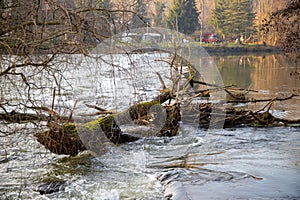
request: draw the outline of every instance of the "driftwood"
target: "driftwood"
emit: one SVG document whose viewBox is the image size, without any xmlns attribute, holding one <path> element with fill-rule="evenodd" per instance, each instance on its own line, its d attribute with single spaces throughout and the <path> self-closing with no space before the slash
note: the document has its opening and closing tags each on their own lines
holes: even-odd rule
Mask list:
<svg viewBox="0 0 300 200">
<path fill-rule="evenodd" d="M 4 113 L 0 113 L 0 120 L 1 120 L 13 123 L 18 123 L 32 121 L 38 121 L 42 120 L 43 121 L 47 121 L 49 118 L 49 116 L 43 114 L 37 115 L 39 114 L 35 114 L 21 113 L 15 111 L 11 111 L 11 112 Z"/>
<path fill-rule="evenodd" d="M 224 129 L 225 128 L 253 126 L 257 127 L 258 126 L 286 126 L 294 124 L 300 124 L 300 119 L 295 120 L 291 120 L 274 117 L 268 110 L 264 111 L 257 111 L 255 112 L 250 110 L 230 108 L 225 109 Z M 199 104 L 198 107 L 200 114 L 199 123 L 199 127 L 204 128 L 209 128 L 211 115 L 213 114 L 217 114 L 219 112 L 215 111 L 212 114 L 212 109 L 213 105 L 211 104 Z M 224 113 L 223 111 L 220 111 L 220 113 Z"/>
<path fill-rule="evenodd" d="M 25 108 L 33 110 L 37 113 L 36 114 L 32 113 L 23 113 L 17 112 L 14 110 L 10 112 L 8 112 L 4 109 L 5 112 L 4 113 L 0 113 L 0 120 L 6 121 L 12 123 L 20 123 L 25 122 L 25 123 L 33 121 L 51 121 L 58 120 L 62 122 L 71 121 L 70 116 L 69 117 L 65 116 L 61 116 L 53 110 L 46 107 L 27 107 Z M 48 113 L 48 115 L 44 114 L 41 113 L 44 112 Z"/>
</svg>

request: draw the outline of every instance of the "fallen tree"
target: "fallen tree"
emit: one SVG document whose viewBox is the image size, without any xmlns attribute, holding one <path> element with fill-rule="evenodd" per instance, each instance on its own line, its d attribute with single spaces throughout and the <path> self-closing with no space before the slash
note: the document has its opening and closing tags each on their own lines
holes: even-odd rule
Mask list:
<svg viewBox="0 0 300 200">
<path fill-rule="evenodd" d="M 112 143 L 116 145 L 135 141 L 143 137 L 150 136 L 166 136 L 170 137 L 178 134 L 179 126 L 181 119 L 181 108 L 180 103 L 164 104 L 165 102 L 174 98 L 174 94 L 169 90 L 159 95 L 151 101 L 132 105 L 128 110 L 120 113 L 108 114 L 93 121 L 77 125 L 71 123 L 49 127 L 49 131 L 41 132 L 36 134 L 37 140 L 53 153 L 74 156 L 79 152 L 87 149 L 92 150 L 99 150 L 93 148 L 101 148 L 101 144 L 108 142 Z M 257 111 L 253 111 L 244 109 L 230 108 L 224 108 L 225 112 L 219 108 L 213 112 L 212 110 L 214 105 L 210 103 L 191 104 L 185 108 L 185 119 L 184 123 L 189 123 L 187 119 L 198 120 L 199 128 L 207 129 L 211 124 L 212 115 L 216 115 L 225 113 L 224 120 L 224 128 L 237 127 L 247 127 L 251 126 L 260 127 L 265 126 L 269 127 L 274 126 L 289 126 L 293 124 L 300 124 L 300 119 L 296 120 L 291 120 L 275 117 L 268 111 L 274 101 L 286 101 L 298 95 L 292 95 L 287 98 L 262 99 L 258 100 L 251 99 L 250 103 L 252 102 L 267 101 L 269 102 L 265 108 Z M 158 127 L 157 131 L 152 134 L 148 133 L 141 129 L 139 134 L 123 132 L 119 125 L 133 122 L 143 126 L 148 126 L 155 118 L 150 119 L 150 107 L 161 104 L 166 113 L 165 121 L 161 124 L 151 124 Z M 237 100 L 229 100 L 235 103 L 241 102 L 245 104 L 245 99 Z M 77 134 L 80 132 L 80 136 Z"/>
<path fill-rule="evenodd" d="M 38 133 L 36 134 L 37 140 L 53 153 L 60 154 L 64 154 L 73 156 L 78 154 L 78 152 L 88 149 L 91 149 L 100 144 L 109 141 L 116 145 L 124 143 L 131 142 L 138 140 L 140 137 L 135 136 L 122 132 L 119 126 L 119 123 L 125 124 L 132 121 L 138 121 L 142 119 L 145 121 L 149 121 L 149 112 L 151 108 L 156 105 L 159 105 L 172 98 L 172 94 L 169 90 L 155 97 L 152 101 L 140 103 L 132 105 L 129 109 L 124 112 L 113 114 L 109 114 L 96 120 L 76 126 L 74 123 L 59 125 L 56 124 L 50 127 L 47 131 Z M 167 116 L 166 121 L 156 135 L 159 136 L 176 136 L 178 131 L 180 118 L 180 110 L 177 104 L 165 107 Z M 94 142 L 89 145 L 86 141 L 85 143 L 88 147 L 84 146 L 81 140 L 90 141 Z M 78 132 L 83 132 L 87 134 L 81 134 L 81 138 L 79 137 Z M 118 125 L 115 119 L 118 118 Z"/>
</svg>

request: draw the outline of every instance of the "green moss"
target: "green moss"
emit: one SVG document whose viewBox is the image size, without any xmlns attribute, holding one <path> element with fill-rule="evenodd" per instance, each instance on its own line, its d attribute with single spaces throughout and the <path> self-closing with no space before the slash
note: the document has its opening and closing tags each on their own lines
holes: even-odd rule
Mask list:
<svg viewBox="0 0 300 200">
<path fill-rule="evenodd" d="M 62 132 L 71 134 L 75 134 L 73 135 L 77 134 L 77 130 L 75 124 L 64 124 L 62 128 Z"/>
<path fill-rule="evenodd" d="M 100 127 L 98 120 L 102 119 L 100 117 L 99 119 L 91 121 L 82 125 L 82 127 L 88 128 L 90 130 L 96 129 Z"/>
<path fill-rule="evenodd" d="M 142 106 L 146 108 L 150 108 L 151 106 L 160 104 L 160 102 L 158 101 L 150 101 L 148 102 L 143 102 L 136 105 L 138 106 Z"/>
<path fill-rule="evenodd" d="M 115 124 L 114 116 L 113 115 L 109 115 L 98 119 L 97 121 L 98 123 L 98 127 L 100 124 L 100 127 L 104 130 L 110 130 Z"/>
</svg>

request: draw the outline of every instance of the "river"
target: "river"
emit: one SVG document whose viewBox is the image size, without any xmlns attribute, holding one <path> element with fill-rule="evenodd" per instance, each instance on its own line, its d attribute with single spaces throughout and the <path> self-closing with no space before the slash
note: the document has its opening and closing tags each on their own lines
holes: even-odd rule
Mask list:
<svg viewBox="0 0 300 200">
<path fill-rule="evenodd" d="M 183 124 L 178 136 L 170 138 L 149 137 L 132 143 L 119 146 L 108 145 L 105 150 L 96 155 L 90 152 L 83 152 L 75 157 L 60 156 L 50 153 L 35 140 L 30 124 L 7 124 L 1 123 L 2 132 L 12 129 L 18 129 L 13 134 L 7 135 L 1 133 L 0 141 L 0 199 L 169 199 L 234 199 L 300 199 L 300 127 L 292 127 L 258 128 L 260 127 L 202 130 L 192 126 Z M 118 111 L 140 100 L 148 100 L 158 92 L 160 83 L 149 74 L 155 70 L 144 64 L 142 73 L 135 71 L 134 77 L 132 73 L 127 78 L 121 75 L 123 69 L 96 71 L 91 70 L 83 74 L 74 69 L 74 73 L 81 75 L 74 79 L 74 75 L 65 75 L 73 84 L 73 93 L 71 98 L 69 89 L 61 96 L 60 101 L 73 103 L 75 99 L 79 99 L 80 112 L 74 113 L 79 116 L 85 103 L 96 103 L 108 109 Z M 213 57 L 225 85 L 235 84 L 236 86 L 258 91 L 248 93 L 250 98 L 267 98 L 279 96 L 284 97 L 292 93 L 300 93 L 300 78 L 290 75 L 298 67 L 282 55 L 267 55 L 249 55 Z M 290 118 L 300 118 L 300 96 L 285 102 L 275 102 L 270 112 L 276 116 Z M 42 195 L 35 188 L 47 180 L 66 180 L 63 190 L 57 193 Z M 265 103 L 251 105 L 236 105 L 259 110 Z M 164 67 L 162 63 L 154 69 L 159 72 Z M 95 80 L 90 75 L 103 78 Z M 115 64 L 123 60 L 118 57 Z M 139 60 L 136 64 L 140 66 Z"/>
</svg>

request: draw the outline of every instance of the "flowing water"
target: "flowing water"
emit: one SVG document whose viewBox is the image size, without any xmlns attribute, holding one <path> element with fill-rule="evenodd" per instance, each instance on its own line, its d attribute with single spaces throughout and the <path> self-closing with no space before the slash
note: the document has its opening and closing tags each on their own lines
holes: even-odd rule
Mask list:
<svg viewBox="0 0 300 200">
<path fill-rule="evenodd" d="M 119 146 L 107 146 L 106 150 L 97 155 L 87 151 L 82 153 L 75 157 L 59 156 L 50 153 L 34 139 L 31 124 L 1 124 L 2 133 L 6 130 L 17 129 L 13 134 L 5 135 L 1 133 L 0 144 L 0 199 L 7 199 L 166 199 L 170 197 L 176 199 L 300 199 L 300 127 L 295 127 L 211 129 L 205 131 L 191 125 L 182 125 L 178 136 L 170 138 L 163 138 L 151 137 L 142 139 L 132 143 Z M 72 104 L 74 98 L 79 99 L 77 116 L 92 110 L 84 109 L 84 103 L 97 104 L 109 109 L 119 111 L 137 101 L 142 100 L 147 100 L 156 95 L 160 85 L 157 80 L 148 74 L 156 70 L 162 72 L 163 64 L 150 69 L 148 65 L 141 66 L 139 62 L 136 65 L 142 68 L 142 74 L 128 72 L 128 67 L 99 71 L 89 70 L 86 74 L 73 70 L 82 78 L 74 78 L 74 74 L 65 76 L 73 83 L 71 98 L 67 90 L 60 100 Z M 241 87 L 259 91 L 248 93 L 250 98 L 262 98 L 285 97 L 300 90 L 300 80 L 290 74 L 298 67 L 291 63 L 282 55 L 245 55 L 241 56 L 226 56 L 213 58 L 222 76 L 225 85 L 234 84 Z M 300 97 L 284 102 L 275 102 L 270 111 L 275 115 L 288 118 L 300 118 Z M 66 180 L 63 190 L 57 193 L 41 195 L 36 190 L 37 186 L 48 180 Z M 266 103 L 245 106 L 251 109 L 258 109 L 263 107 Z M 129 73 L 128 77 L 117 76 L 125 71 Z M 104 77 L 95 80 L 90 75 Z M 115 62 L 123 62 L 120 57 Z"/>
</svg>

